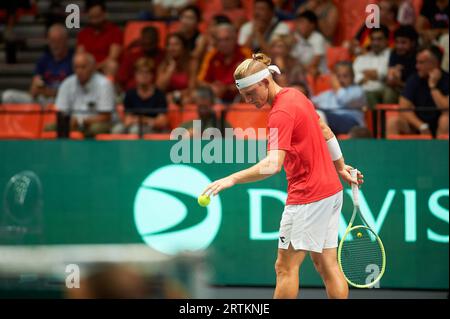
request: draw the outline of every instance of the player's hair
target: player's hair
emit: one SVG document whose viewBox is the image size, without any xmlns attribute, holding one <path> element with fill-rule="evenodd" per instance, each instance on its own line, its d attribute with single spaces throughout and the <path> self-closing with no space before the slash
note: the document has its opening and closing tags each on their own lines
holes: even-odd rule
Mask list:
<svg viewBox="0 0 450 319">
<path fill-rule="evenodd" d="M 235 80 L 241 79 L 262 70 L 271 64 L 271 59 L 263 53 L 257 53 L 252 55 L 252 58 L 244 60 L 235 70 L 234 75 Z"/>
</svg>

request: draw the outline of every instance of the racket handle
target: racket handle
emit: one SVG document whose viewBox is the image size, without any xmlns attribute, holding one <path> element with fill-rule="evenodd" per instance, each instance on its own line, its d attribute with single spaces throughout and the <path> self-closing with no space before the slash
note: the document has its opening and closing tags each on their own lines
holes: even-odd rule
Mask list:
<svg viewBox="0 0 450 319">
<path fill-rule="evenodd" d="M 354 183 L 353 182 L 351 186 L 352 188 L 353 201 L 355 206 L 359 206 L 359 191 L 358 184 Z M 357 181 L 357 176 L 358 170 L 356 169 L 352 169 L 350 172 L 352 178 L 356 179 Z"/>
</svg>

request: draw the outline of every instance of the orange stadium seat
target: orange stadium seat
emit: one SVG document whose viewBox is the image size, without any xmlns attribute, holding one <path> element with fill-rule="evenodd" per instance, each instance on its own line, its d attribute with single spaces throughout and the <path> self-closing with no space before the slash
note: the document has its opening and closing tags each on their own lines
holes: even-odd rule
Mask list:
<svg viewBox="0 0 450 319">
<path fill-rule="evenodd" d="M 437 137 L 437 139 L 444 140 L 449 140 L 449 134 L 439 134 Z"/>
<path fill-rule="evenodd" d="M 282 21 L 287 25 L 288 25 L 289 28 L 291 32 L 295 32 L 296 26 L 295 20 L 284 20 L 286 21 Z"/>
<path fill-rule="evenodd" d="M 379 111 L 383 110 L 386 111 L 385 114 L 385 119 L 384 119 L 386 122 L 391 119 L 398 117 L 399 113 L 397 110 L 399 109 L 399 105 L 397 104 L 377 104 L 375 107 L 377 119 L 378 127 L 377 126 L 378 137 L 381 137 L 381 112 Z"/>
<path fill-rule="evenodd" d="M 428 134 L 393 134 L 387 136 L 387 139 L 392 140 L 431 140 L 432 138 L 432 136 Z"/>
<path fill-rule="evenodd" d="M 240 128 L 244 130 L 248 128 L 254 129 L 254 133 L 258 134 L 258 128 L 262 128 L 266 129 L 268 122 L 268 118 L 270 110 L 268 106 L 258 109 L 252 104 L 240 103 L 236 103 L 231 106 L 227 113 L 226 119 L 228 123 L 230 123 L 233 128 Z M 266 138 L 264 137 L 258 136 L 251 134 L 248 136 L 251 138 Z"/>
<path fill-rule="evenodd" d="M 39 138 L 42 132 L 43 124 L 43 117 L 41 113 L 41 106 L 38 104 L 4 104 L 0 106 L 0 138 L 19 138 L 30 139 Z"/>
<path fill-rule="evenodd" d="M 116 140 L 135 140 L 139 139 L 139 136 L 136 134 L 99 134 L 95 136 L 96 141 L 97 140 L 107 141 Z"/>
<path fill-rule="evenodd" d="M 154 133 L 150 134 L 144 134 L 143 138 L 147 140 L 170 140 L 170 133 Z"/>
<path fill-rule="evenodd" d="M 159 46 L 164 49 L 166 40 L 167 32 L 167 27 L 164 22 L 156 21 L 144 21 L 146 22 L 138 21 L 131 21 L 126 24 L 124 32 L 124 48 L 128 47 L 133 41 L 139 39 L 142 29 L 148 26 L 152 26 L 158 29 L 159 33 Z"/>
<path fill-rule="evenodd" d="M 57 137 L 57 132 L 55 131 L 49 131 L 47 132 L 42 132 L 40 137 L 42 138 L 40 139 L 56 139 Z M 71 139 L 78 140 L 82 140 L 84 139 L 84 135 L 81 132 L 77 131 L 71 131 L 69 135 L 70 140 Z"/>
<path fill-rule="evenodd" d="M 180 126 L 182 123 L 194 120 L 199 118 L 198 113 L 197 106 L 193 104 L 183 106 L 183 107 L 173 104 L 168 105 L 168 110 L 167 114 L 170 128 L 173 129 Z"/>
<path fill-rule="evenodd" d="M 311 90 L 312 95 L 317 95 L 332 88 L 331 83 L 331 79 L 330 74 L 321 74 L 318 76 L 314 78 L 312 75 L 308 74 L 307 79 L 308 85 Z"/>
<path fill-rule="evenodd" d="M 350 54 L 347 48 L 334 46 L 335 47 L 331 46 L 327 48 L 326 53 L 326 59 L 329 70 L 333 70 L 334 67 L 337 62 L 342 61 L 350 61 L 351 59 Z"/>
<path fill-rule="evenodd" d="M 175 21 L 171 23 L 170 24 L 167 29 L 168 30 L 167 34 L 178 32 L 180 27 L 180 23 L 179 21 Z M 202 21 L 199 25 L 199 30 L 201 33 L 205 33 L 207 29 L 208 26 L 206 22 Z"/>
</svg>

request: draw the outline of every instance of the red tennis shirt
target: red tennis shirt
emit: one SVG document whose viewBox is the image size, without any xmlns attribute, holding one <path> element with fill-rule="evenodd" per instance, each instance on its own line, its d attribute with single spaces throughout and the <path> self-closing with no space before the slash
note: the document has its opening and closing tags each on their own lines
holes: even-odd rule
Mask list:
<svg viewBox="0 0 450 319">
<path fill-rule="evenodd" d="M 284 166 L 288 183 L 288 197 L 285 205 L 291 205 L 312 203 L 333 195 L 342 190 L 342 186 L 327 147 L 326 142 L 319 124 L 319 117 L 311 101 L 298 90 L 291 88 L 283 88 L 276 96 L 274 100 L 268 123 L 269 133 L 268 150 L 286 150 Z"/>
</svg>

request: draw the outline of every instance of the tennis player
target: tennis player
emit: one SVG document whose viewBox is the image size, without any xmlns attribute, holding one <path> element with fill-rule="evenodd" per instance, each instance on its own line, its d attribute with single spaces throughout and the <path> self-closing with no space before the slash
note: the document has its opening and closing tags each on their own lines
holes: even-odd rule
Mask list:
<svg viewBox="0 0 450 319">
<path fill-rule="evenodd" d="M 281 73 L 278 67 L 270 64 L 271 60 L 265 54 L 259 53 L 242 62 L 234 72 L 235 83 L 245 101 L 260 108 L 267 103 L 271 106 L 268 123 L 269 132 L 267 157 L 253 166 L 211 183 L 202 194 L 216 195 L 221 191 L 237 184 L 259 181 L 280 172 L 284 165 L 288 184 L 288 196 L 280 224 L 277 260 L 275 264 L 276 278 L 275 298 L 297 298 L 299 289 L 299 270 L 304 259 L 309 252 L 316 269 L 322 278 L 329 298 L 348 298 L 348 285 L 338 265 L 337 258 L 339 216 L 342 206 L 343 194 L 339 176 L 348 183 L 363 183 L 363 176 L 359 171 L 356 180 L 350 176 L 351 166 L 345 164 L 338 142 L 330 129 L 318 116 L 312 103 L 298 90 L 291 88 L 282 88 L 273 80 L 272 73 Z"/>
</svg>

